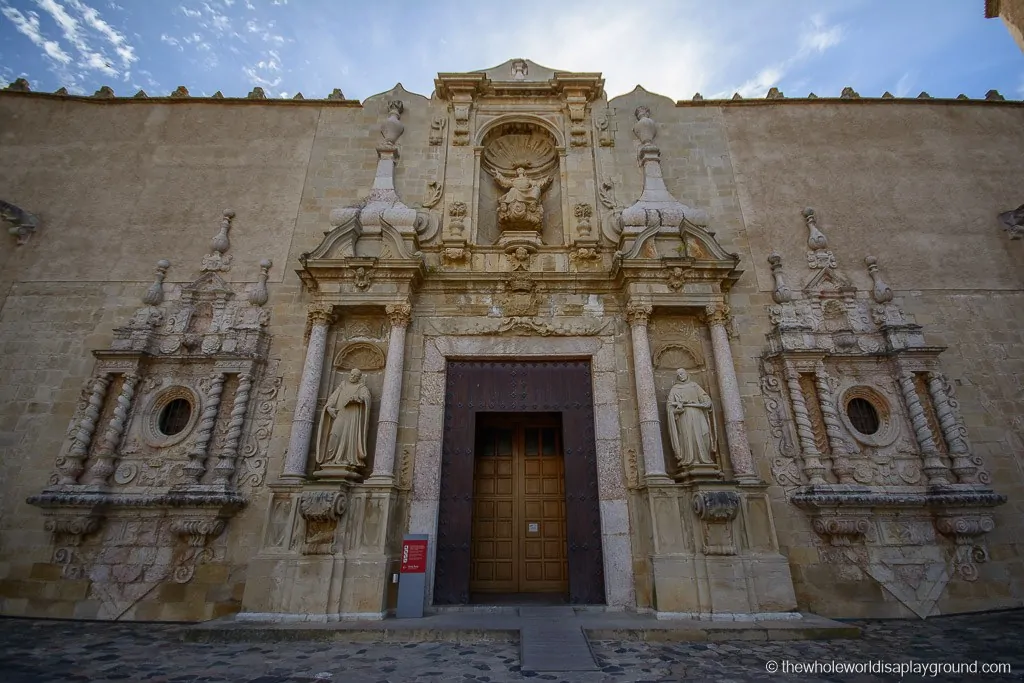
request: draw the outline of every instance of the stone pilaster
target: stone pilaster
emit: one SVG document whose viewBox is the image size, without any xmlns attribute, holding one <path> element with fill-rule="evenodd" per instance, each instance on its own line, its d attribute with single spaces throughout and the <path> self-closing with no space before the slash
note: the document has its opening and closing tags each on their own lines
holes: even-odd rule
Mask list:
<svg viewBox="0 0 1024 683">
<path fill-rule="evenodd" d="M 810 418 L 807 408 L 806 399 L 801 388 L 799 373 L 790 362 L 785 361 L 785 373 L 799 442 L 804 474 L 812 486 L 827 484 L 824 478 L 825 468 L 821 461 L 821 453 L 818 451 Z"/>
<path fill-rule="evenodd" d="M 752 454 L 749 445 L 741 399 L 726 327 L 730 314 L 728 306 L 723 303 L 706 307 L 704 319 L 709 328 L 719 385 L 729 453 L 733 473 L 737 480 L 744 483 L 758 483 L 760 479 L 754 468 Z"/>
<path fill-rule="evenodd" d="M 319 386 L 323 369 L 328 329 L 333 317 L 333 307 L 325 304 L 313 304 L 308 307 L 309 319 L 311 326 L 305 361 L 298 391 L 288 449 L 282 477 L 283 480 L 297 480 L 306 478 L 307 463 Z"/>
<path fill-rule="evenodd" d="M 648 333 L 648 321 L 653 309 L 650 304 L 638 302 L 629 302 L 626 311 L 632 334 L 635 379 L 641 438 L 644 467 L 648 483 L 668 483 L 669 479 L 666 472 L 664 452 L 655 387 L 653 368 Z"/>
<path fill-rule="evenodd" d="M 381 398 L 373 468 L 368 483 L 379 484 L 391 484 L 394 480 L 394 465 L 397 442 L 398 422 L 404 366 L 404 350 L 407 331 L 411 316 L 411 305 L 407 303 L 387 304 L 386 309 L 391 325 Z"/>
</svg>

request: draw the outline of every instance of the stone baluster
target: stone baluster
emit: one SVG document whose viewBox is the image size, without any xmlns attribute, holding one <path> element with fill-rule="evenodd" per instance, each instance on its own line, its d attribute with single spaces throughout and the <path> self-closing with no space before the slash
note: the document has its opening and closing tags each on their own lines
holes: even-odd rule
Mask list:
<svg viewBox="0 0 1024 683">
<path fill-rule="evenodd" d="M 950 395 L 945 377 L 939 373 L 932 372 L 928 374 L 928 386 L 944 438 L 948 447 L 952 462 L 950 468 L 958 482 L 966 484 L 976 484 L 979 467 L 972 460 L 969 446 L 966 439 L 966 430 L 961 423 L 957 414 L 957 403 Z"/>
<path fill-rule="evenodd" d="M 110 421 L 102 437 L 97 451 L 96 458 L 86 475 L 86 484 L 102 486 L 107 484 L 116 467 L 117 450 L 127 422 L 128 415 L 134 395 L 135 388 L 139 378 L 135 373 L 125 373 L 123 377 L 122 386 Z"/>
<path fill-rule="evenodd" d="M 76 484 L 84 469 L 84 463 L 87 457 L 88 453 L 111 379 L 109 375 L 105 373 L 90 380 L 91 389 L 85 410 L 74 435 L 72 445 L 62 461 L 58 463 L 59 485 Z"/>
<path fill-rule="evenodd" d="M 372 483 L 388 485 L 394 482 L 394 466 L 397 444 L 398 422 L 401 397 L 402 379 L 404 372 L 404 350 L 407 331 L 411 316 L 411 305 L 407 303 L 386 305 L 386 311 L 391 323 L 387 355 L 380 404 L 378 425 L 372 472 L 368 481 Z"/>
<path fill-rule="evenodd" d="M 826 468 L 821 461 L 821 455 L 816 446 L 813 430 L 806 405 L 806 401 L 799 380 L 799 374 L 791 363 L 786 362 L 785 367 L 786 377 L 796 425 L 803 463 L 803 470 L 811 486 L 827 484 L 823 477 Z"/>
<path fill-rule="evenodd" d="M 743 410 L 734 363 L 726 327 L 730 316 L 729 307 L 723 303 L 706 306 L 704 320 L 709 327 L 718 380 L 725 426 L 726 437 L 733 474 L 741 483 L 757 483 L 761 480 L 755 470 L 746 429 Z"/>
<path fill-rule="evenodd" d="M 218 454 L 218 461 L 214 469 L 213 483 L 220 486 L 229 486 L 235 471 L 238 448 L 245 419 L 251 391 L 252 381 L 251 374 L 243 373 L 238 376 L 238 385 L 235 392 L 227 432 L 221 449 Z"/>
<path fill-rule="evenodd" d="M 201 477 L 205 471 L 205 462 L 208 456 L 208 448 L 213 432 L 219 410 L 224 381 L 224 374 L 216 373 L 210 377 L 210 384 L 206 399 L 206 404 L 203 409 L 198 426 L 196 437 L 188 453 L 189 463 L 183 467 L 190 484 L 198 484 Z"/>
<path fill-rule="evenodd" d="M 306 477 L 309 451 L 317 399 L 323 368 L 328 329 L 333 316 L 333 307 L 325 304 L 314 304 L 309 306 L 308 313 L 311 326 L 304 365 L 297 396 L 292 427 L 282 479 L 286 481 L 302 480 Z"/>
<path fill-rule="evenodd" d="M 664 450 L 655 387 L 654 375 L 648 335 L 648 324 L 653 308 L 650 304 L 639 302 L 628 302 L 626 312 L 631 329 L 636 391 L 639 417 L 642 453 L 647 483 L 671 483 L 666 472 Z"/>
<path fill-rule="evenodd" d="M 930 427 L 915 386 L 913 374 L 910 370 L 901 367 L 898 376 L 900 388 L 909 413 L 916 440 L 923 456 L 923 470 L 930 486 L 949 485 L 949 469 L 942 461 Z"/>
<path fill-rule="evenodd" d="M 815 367 L 815 381 L 819 403 L 832 455 L 832 470 L 840 484 L 855 484 L 852 474 L 853 470 L 848 456 L 851 452 L 849 445 L 843 437 L 834 398 L 829 387 L 828 378 L 824 363 L 818 362 Z"/>
</svg>

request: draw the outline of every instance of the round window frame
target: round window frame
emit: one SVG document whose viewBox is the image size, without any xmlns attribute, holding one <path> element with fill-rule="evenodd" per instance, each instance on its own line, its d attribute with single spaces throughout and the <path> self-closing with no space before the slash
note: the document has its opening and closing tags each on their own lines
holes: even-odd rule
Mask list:
<svg viewBox="0 0 1024 683">
<path fill-rule="evenodd" d="M 189 387 L 181 385 L 175 385 L 162 390 L 150 400 L 145 410 L 142 422 L 142 438 L 149 445 L 156 448 L 166 448 L 180 443 L 189 437 L 197 424 L 201 410 L 201 405 L 199 394 Z M 191 407 L 191 414 L 183 429 L 174 435 L 166 435 L 160 429 L 160 417 L 164 409 L 173 401 L 179 399 L 187 400 Z"/>
<path fill-rule="evenodd" d="M 899 435 L 899 427 L 893 415 L 890 401 L 883 393 L 872 387 L 863 385 L 855 385 L 847 388 L 841 392 L 837 408 L 841 420 L 848 431 L 855 440 L 865 445 L 875 447 L 885 447 L 895 442 Z M 848 415 L 848 408 L 850 401 L 858 398 L 864 400 L 873 407 L 878 417 L 878 428 L 874 434 L 866 434 L 858 430 L 853 424 Z"/>
</svg>

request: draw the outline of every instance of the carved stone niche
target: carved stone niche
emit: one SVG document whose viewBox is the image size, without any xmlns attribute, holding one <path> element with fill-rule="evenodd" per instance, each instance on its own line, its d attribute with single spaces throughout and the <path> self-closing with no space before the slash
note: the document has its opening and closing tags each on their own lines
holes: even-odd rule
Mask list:
<svg viewBox="0 0 1024 683">
<path fill-rule="evenodd" d="M 305 490 L 300 496 L 298 510 L 305 524 L 301 552 L 306 555 L 331 554 L 337 550 L 335 542 L 337 526 L 347 509 L 348 503 L 348 488 L 344 484 L 339 490 Z"/>
<path fill-rule="evenodd" d="M 738 514 L 740 505 L 740 496 L 734 491 L 723 490 L 697 491 L 693 496 L 692 503 L 694 512 L 701 521 L 703 540 L 702 552 L 706 555 L 737 555 L 737 549 L 734 536 L 733 524 Z"/>
</svg>

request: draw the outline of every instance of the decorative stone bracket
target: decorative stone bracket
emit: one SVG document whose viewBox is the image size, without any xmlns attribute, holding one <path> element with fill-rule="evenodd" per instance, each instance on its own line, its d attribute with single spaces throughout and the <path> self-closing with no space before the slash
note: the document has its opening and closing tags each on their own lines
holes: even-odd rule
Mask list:
<svg viewBox="0 0 1024 683">
<path fill-rule="evenodd" d="M 226 526 L 226 520 L 221 518 L 198 517 L 186 517 L 172 520 L 170 527 L 171 531 L 186 541 L 187 547 L 178 565 L 174 569 L 171 576 L 176 583 L 188 583 L 193 577 L 197 566 L 208 561 L 213 558 L 213 551 L 207 545 L 222 533 Z"/>
<path fill-rule="evenodd" d="M 347 488 L 339 491 L 303 491 L 299 501 L 299 512 L 305 523 L 305 533 L 301 553 L 309 555 L 335 553 L 334 537 L 338 522 L 347 510 L 348 498 Z"/>
<path fill-rule="evenodd" d="M 732 524 L 737 517 L 740 505 L 740 497 L 735 491 L 719 490 L 717 491 L 699 491 L 693 495 L 692 502 L 693 511 L 701 521 L 703 534 L 703 553 L 707 555 L 737 555 L 737 550 L 735 546 Z"/>
<path fill-rule="evenodd" d="M 988 552 L 986 547 L 981 544 L 981 537 L 995 529 L 995 523 L 991 516 L 986 515 L 946 515 L 936 519 L 936 528 L 941 534 L 954 540 L 956 547 L 953 563 L 956 570 L 964 580 L 971 581 L 977 580 L 978 576 L 977 564 L 988 562 Z"/>
</svg>

